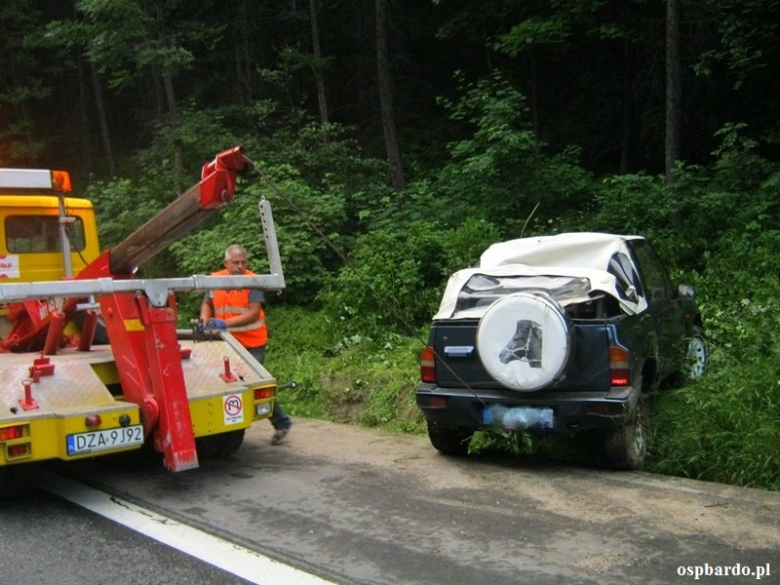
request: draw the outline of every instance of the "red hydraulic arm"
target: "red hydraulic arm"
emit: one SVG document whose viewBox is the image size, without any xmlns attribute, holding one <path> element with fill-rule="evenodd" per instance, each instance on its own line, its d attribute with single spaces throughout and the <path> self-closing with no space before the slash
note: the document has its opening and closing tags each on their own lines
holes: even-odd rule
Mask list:
<svg viewBox="0 0 780 585">
<path fill-rule="evenodd" d="M 125 400 L 140 405 L 145 434 L 152 435 L 155 448 L 163 453 L 165 465 L 173 472 L 198 467 L 198 462 L 176 331 L 176 305 L 174 293 L 170 293 L 162 306 L 154 306 L 150 296 L 126 292 L 115 292 L 97 298 L 109 337 Z M 252 163 L 239 146 L 218 154 L 213 161 L 204 165 L 201 180 L 117 246 L 101 255 L 77 275 L 75 279 L 131 279 L 135 268 L 184 235 L 233 198 L 237 173 L 251 167 Z"/>
<path fill-rule="evenodd" d="M 215 159 L 203 166 L 200 182 L 181 195 L 163 210 L 110 251 L 110 270 L 113 275 L 129 274 L 160 251 L 189 232 L 222 206 L 232 200 L 234 193 L 237 173 L 252 167 L 252 162 L 244 153 L 242 147 L 236 147 L 218 154 Z"/>
<path fill-rule="evenodd" d="M 94 278 L 97 272 L 101 278 L 131 278 L 134 270 L 169 245 L 186 234 L 233 198 L 237 174 L 254 166 L 240 146 L 218 153 L 213 161 L 204 164 L 200 181 L 180 196 L 122 242 L 99 257 L 82 271 L 76 278 Z M 83 299 L 68 299 L 59 307 L 46 300 L 30 299 L 10 305 L 8 318 L 15 322 L 12 331 L 0 343 L 0 351 L 26 352 L 43 350 L 47 354 L 55 353 L 58 348 L 68 343 L 68 339 L 62 336 L 64 325 L 75 316 L 77 303 Z"/>
</svg>

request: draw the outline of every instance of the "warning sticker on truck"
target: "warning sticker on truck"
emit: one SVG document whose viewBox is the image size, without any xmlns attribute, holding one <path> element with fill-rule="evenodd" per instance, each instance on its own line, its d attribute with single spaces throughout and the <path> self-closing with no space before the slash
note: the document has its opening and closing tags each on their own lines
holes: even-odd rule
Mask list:
<svg viewBox="0 0 780 585">
<path fill-rule="evenodd" d="M 224 424 L 227 425 L 242 423 L 244 420 L 244 413 L 243 400 L 241 394 L 231 394 L 223 397 Z"/>
<path fill-rule="evenodd" d="M 0 255 L 0 278 L 20 278 L 19 255 Z"/>
</svg>

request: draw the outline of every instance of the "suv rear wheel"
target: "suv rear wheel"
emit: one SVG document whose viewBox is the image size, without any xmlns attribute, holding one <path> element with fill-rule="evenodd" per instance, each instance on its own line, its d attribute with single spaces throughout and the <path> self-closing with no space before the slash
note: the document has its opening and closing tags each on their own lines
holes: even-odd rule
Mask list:
<svg viewBox="0 0 780 585">
<path fill-rule="evenodd" d="M 608 467 L 621 470 L 641 470 L 644 465 L 649 435 L 647 405 L 645 397 L 640 397 L 632 422 L 616 427 L 604 430 L 603 442 L 604 464 Z"/>
<path fill-rule="evenodd" d="M 460 429 L 453 429 L 439 426 L 438 424 L 428 420 L 427 423 L 428 434 L 432 445 L 444 455 L 455 456 L 464 456 L 468 454 L 468 450 L 469 442 L 473 433 Z"/>
</svg>

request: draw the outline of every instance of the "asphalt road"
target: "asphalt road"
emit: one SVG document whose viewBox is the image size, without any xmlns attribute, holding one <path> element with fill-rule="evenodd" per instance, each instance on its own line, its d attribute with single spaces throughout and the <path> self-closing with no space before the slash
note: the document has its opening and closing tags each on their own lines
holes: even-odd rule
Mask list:
<svg viewBox="0 0 780 585">
<path fill-rule="evenodd" d="M 17 500 L 0 502 L 0 525 L 2 532 L 0 539 L 0 582 L 9 585 L 39 585 L 44 583 L 60 585 L 95 585 L 99 584 L 124 585 L 203 585 L 208 584 L 233 585 L 246 584 L 245 580 L 237 578 L 134 532 L 120 527 L 109 521 L 44 492 L 32 490 L 28 496 Z"/>
<path fill-rule="evenodd" d="M 262 424 L 251 429 L 240 451 L 228 460 L 203 462 L 200 469 L 172 475 L 156 465 L 100 460 L 66 467 L 72 477 L 171 518 L 337 583 L 430 585 L 525 584 L 659 584 L 692 582 L 751 583 L 763 571 L 762 583 L 780 583 L 780 494 L 641 473 L 609 472 L 523 458 L 496 455 L 454 460 L 439 455 L 424 437 L 398 436 L 379 431 L 298 419 L 283 446 L 269 446 L 270 426 Z M 229 576 L 221 580 L 198 562 L 177 576 L 172 570 L 188 565 L 175 551 L 126 531 L 117 531 L 106 521 L 45 496 L 33 509 L 1 508 L 4 537 L 1 542 L 0 575 L 7 575 L 8 532 L 41 529 L 36 551 L 61 543 L 63 548 L 46 563 L 62 566 L 63 583 L 187 583 L 241 582 Z M 90 557 L 106 562 L 95 565 L 96 578 L 73 579 L 65 570 L 69 559 L 80 566 Z M 148 575 L 160 570 L 157 580 L 120 581 L 106 575 L 105 566 L 112 566 L 115 574 Z M 112 547 L 115 539 L 130 538 L 130 550 L 119 562 Z M 725 571 L 733 572 L 738 562 L 739 576 L 714 576 Z M 80 544 L 79 552 L 64 552 L 74 541 Z M 694 579 L 695 573 L 709 570 L 713 576 Z M 251 580 L 264 584 L 262 574 Z"/>
</svg>

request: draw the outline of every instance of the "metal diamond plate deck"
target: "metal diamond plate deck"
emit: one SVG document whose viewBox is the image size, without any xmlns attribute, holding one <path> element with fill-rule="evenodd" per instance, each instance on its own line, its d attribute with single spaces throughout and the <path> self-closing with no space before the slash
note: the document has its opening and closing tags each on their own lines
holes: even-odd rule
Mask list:
<svg viewBox="0 0 780 585">
<path fill-rule="evenodd" d="M 0 422 L 17 417 L 21 414 L 27 418 L 57 414 L 65 415 L 92 407 L 109 405 L 117 403 L 95 371 L 95 366 L 109 366 L 115 360 L 109 346 L 94 346 L 90 352 L 79 352 L 72 348 L 63 349 L 57 355 L 47 356 L 54 367 L 53 375 L 40 377 L 40 381 L 31 385 L 33 399 L 37 401 L 40 408 L 23 412 L 18 401 L 24 397 L 24 381 L 30 378 L 30 368 L 40 355 L 35 353 L 15 354 L 1 354 L 0 359 Z M 250 386 L 275 384 L 275 378 L 229 335 L 228 339 L 197 342 L 190 340 L 180 340 L 181 348 L 191 348 L 190 358 L 181 360 L 188 396 L 194 398 L 239 391 Z M 231 373 L 237 378 L 237 382 L 225 382 L 221 376 L 225 371 L 225 357 L 229 360 Z"/>
</svg>

